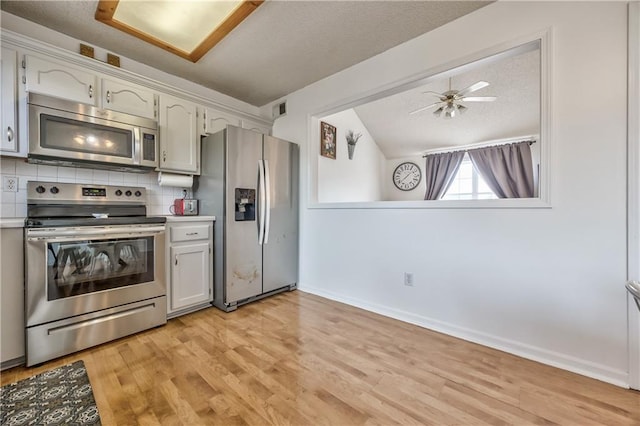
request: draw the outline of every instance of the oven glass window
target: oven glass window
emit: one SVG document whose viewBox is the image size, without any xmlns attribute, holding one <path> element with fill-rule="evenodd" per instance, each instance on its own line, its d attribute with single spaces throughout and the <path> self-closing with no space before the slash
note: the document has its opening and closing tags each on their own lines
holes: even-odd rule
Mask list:
<svg viewBox="0 0 640 426">
<path fill-rule="evenodd" d="M 58 149 L 67 151 L 106 155 L 128 158 L 133 158 L 132 131 L 96 124 L 42 114 L 40 118 L 41 122 L 42 147 Z"/>
<path fill-rule="evenodd" d="M 154 281 L 154 268 L 153 237 L 138 238 L 107 240 L 88 240 L 68 242 L 49 243 L 47 249 L 48 300 L 54 300 L 94 292 Z"/>
</svg>

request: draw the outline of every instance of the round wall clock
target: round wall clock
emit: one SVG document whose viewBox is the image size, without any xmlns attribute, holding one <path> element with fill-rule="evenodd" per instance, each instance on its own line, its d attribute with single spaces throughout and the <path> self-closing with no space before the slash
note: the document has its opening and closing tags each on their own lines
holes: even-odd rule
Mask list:
<svg viewBox="0 0 640 426">
<path fill-rule="evenodd" d="M 397 166 L 393 173 L 393 184 L 399 189 L 403 191 L 409 191 L 415 189 L 420 183 L 422 176 L 421 170 L 418 165 L 412 162 L 403 162 Z"/>
</svg>

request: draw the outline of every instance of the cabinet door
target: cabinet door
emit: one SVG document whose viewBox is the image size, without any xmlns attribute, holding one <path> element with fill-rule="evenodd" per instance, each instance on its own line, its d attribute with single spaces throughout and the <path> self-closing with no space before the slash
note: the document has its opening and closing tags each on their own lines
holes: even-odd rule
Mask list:
<svg viewBox="0 0 640 426">
<path fill-rule="evenodd" d="M 17 52 L 2 46 L 0 60 L 0 96 L 1 136 L 0 151 L 7 152 L 18 152 L 17 134 Z"/>
<path fill-rule="evenodd" d="M 209 254 L 210 246 L 209 242 L 171 247 L 170 251 L 171 261 L 171 310 L 177 310 L 210 300 L 210 280 L 209 269 L 210 258 Z"/>
<path fill-rule="evenodd" d="M 102 81 L 101 94 L 102 108 L 108 109 L 121 112 L 152 119 L 156 119 L 157 114 L 156 111 L 156 95 L 151 91 L 143 87 L 130 83 L 126 83 L 114 80 L 104 79 Z"/>
<path fill-rule="evenodd" d="M 97 75 L 59 63 L 47 60 L 35 56 L 25 55 L 26 67 L 26 90 L 29 92 L 35 92 L 92 105 L 97 105 L 96 101 L 97 93 Z"/>
<path fill-rule="evenodd" d="M 160 128 L 160 170 L 194 173 L 198 173 L 198 149 L 199 135 L 197 131 L 197 107 L 193 103 L 167 95 L 160 95 L 160 118 L 159 122 Z"/>
<path fill-rule="evenodd" d="M 0 260 L 0 305 L 0 362 L 5 362 L 23 357 L 25 353 L 24 335 L 25 331 L 24 306 L 24 276 L 23 263 L 24 257 L 23 250 L 15 249 L 23 246 L 23 228 L 5 228 L 0 230 L 0 241 L 2 256 Z"/>
<path fill-rule="evenodd" d="M 224 129 L 228 125 L 240 126 L 241 122 L 240 118 L 217 110 L 212 108 L 205 108 L 203 114 L 202 126 L 200 126 L 201 135 L 212 134 Z"/>
</svg>

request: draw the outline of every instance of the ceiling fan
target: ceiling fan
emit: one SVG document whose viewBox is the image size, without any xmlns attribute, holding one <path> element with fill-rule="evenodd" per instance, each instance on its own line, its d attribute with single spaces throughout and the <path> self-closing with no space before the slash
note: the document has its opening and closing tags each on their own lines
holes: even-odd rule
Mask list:
<svg viewBox="0 0 640 426">
<path fill-rule="evenodd" d="M 460 102 L 490 102 L 494 101 L 498 98 L 494 96 L 475 97 L 467 96 L 466 95 L 486 87 L 491 84 L 485 81 L 479 81 L 467 87 L 460 90 L 451 90 L 451 78 L 449 78 L 449 90 L 443 93 L 439 93 L 431 91 L 424 92 L 422 93 L 434 95 L 440 99 L 439 101 L 429 105 L 410 112 L 409 114 L 412 115 L 434 107 L 438 107 L 433 113 L 436 117 L 440 117 L 444 111 L 444 117 L 449 119 L 465 112 L 467 107 Z"/>
</svg>

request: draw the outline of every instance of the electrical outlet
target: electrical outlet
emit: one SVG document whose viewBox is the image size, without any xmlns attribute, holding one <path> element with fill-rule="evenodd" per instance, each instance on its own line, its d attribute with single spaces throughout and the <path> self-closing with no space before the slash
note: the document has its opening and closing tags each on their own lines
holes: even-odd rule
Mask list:
<svg viewBox="0 0 640 426">
<path fill-rule="evenodd" d="M 413 273 L 405 272 L 404 275 L 404 285 L 409 286 L 413 286 L 414 284 L 414 275 Z"/>
<path fill-rule="evenodd" d="M 18 192 L 18 179 L 17 177 L 9 176 L 3 176 L 3 191 L 6 192 Z"/>
</svg>

